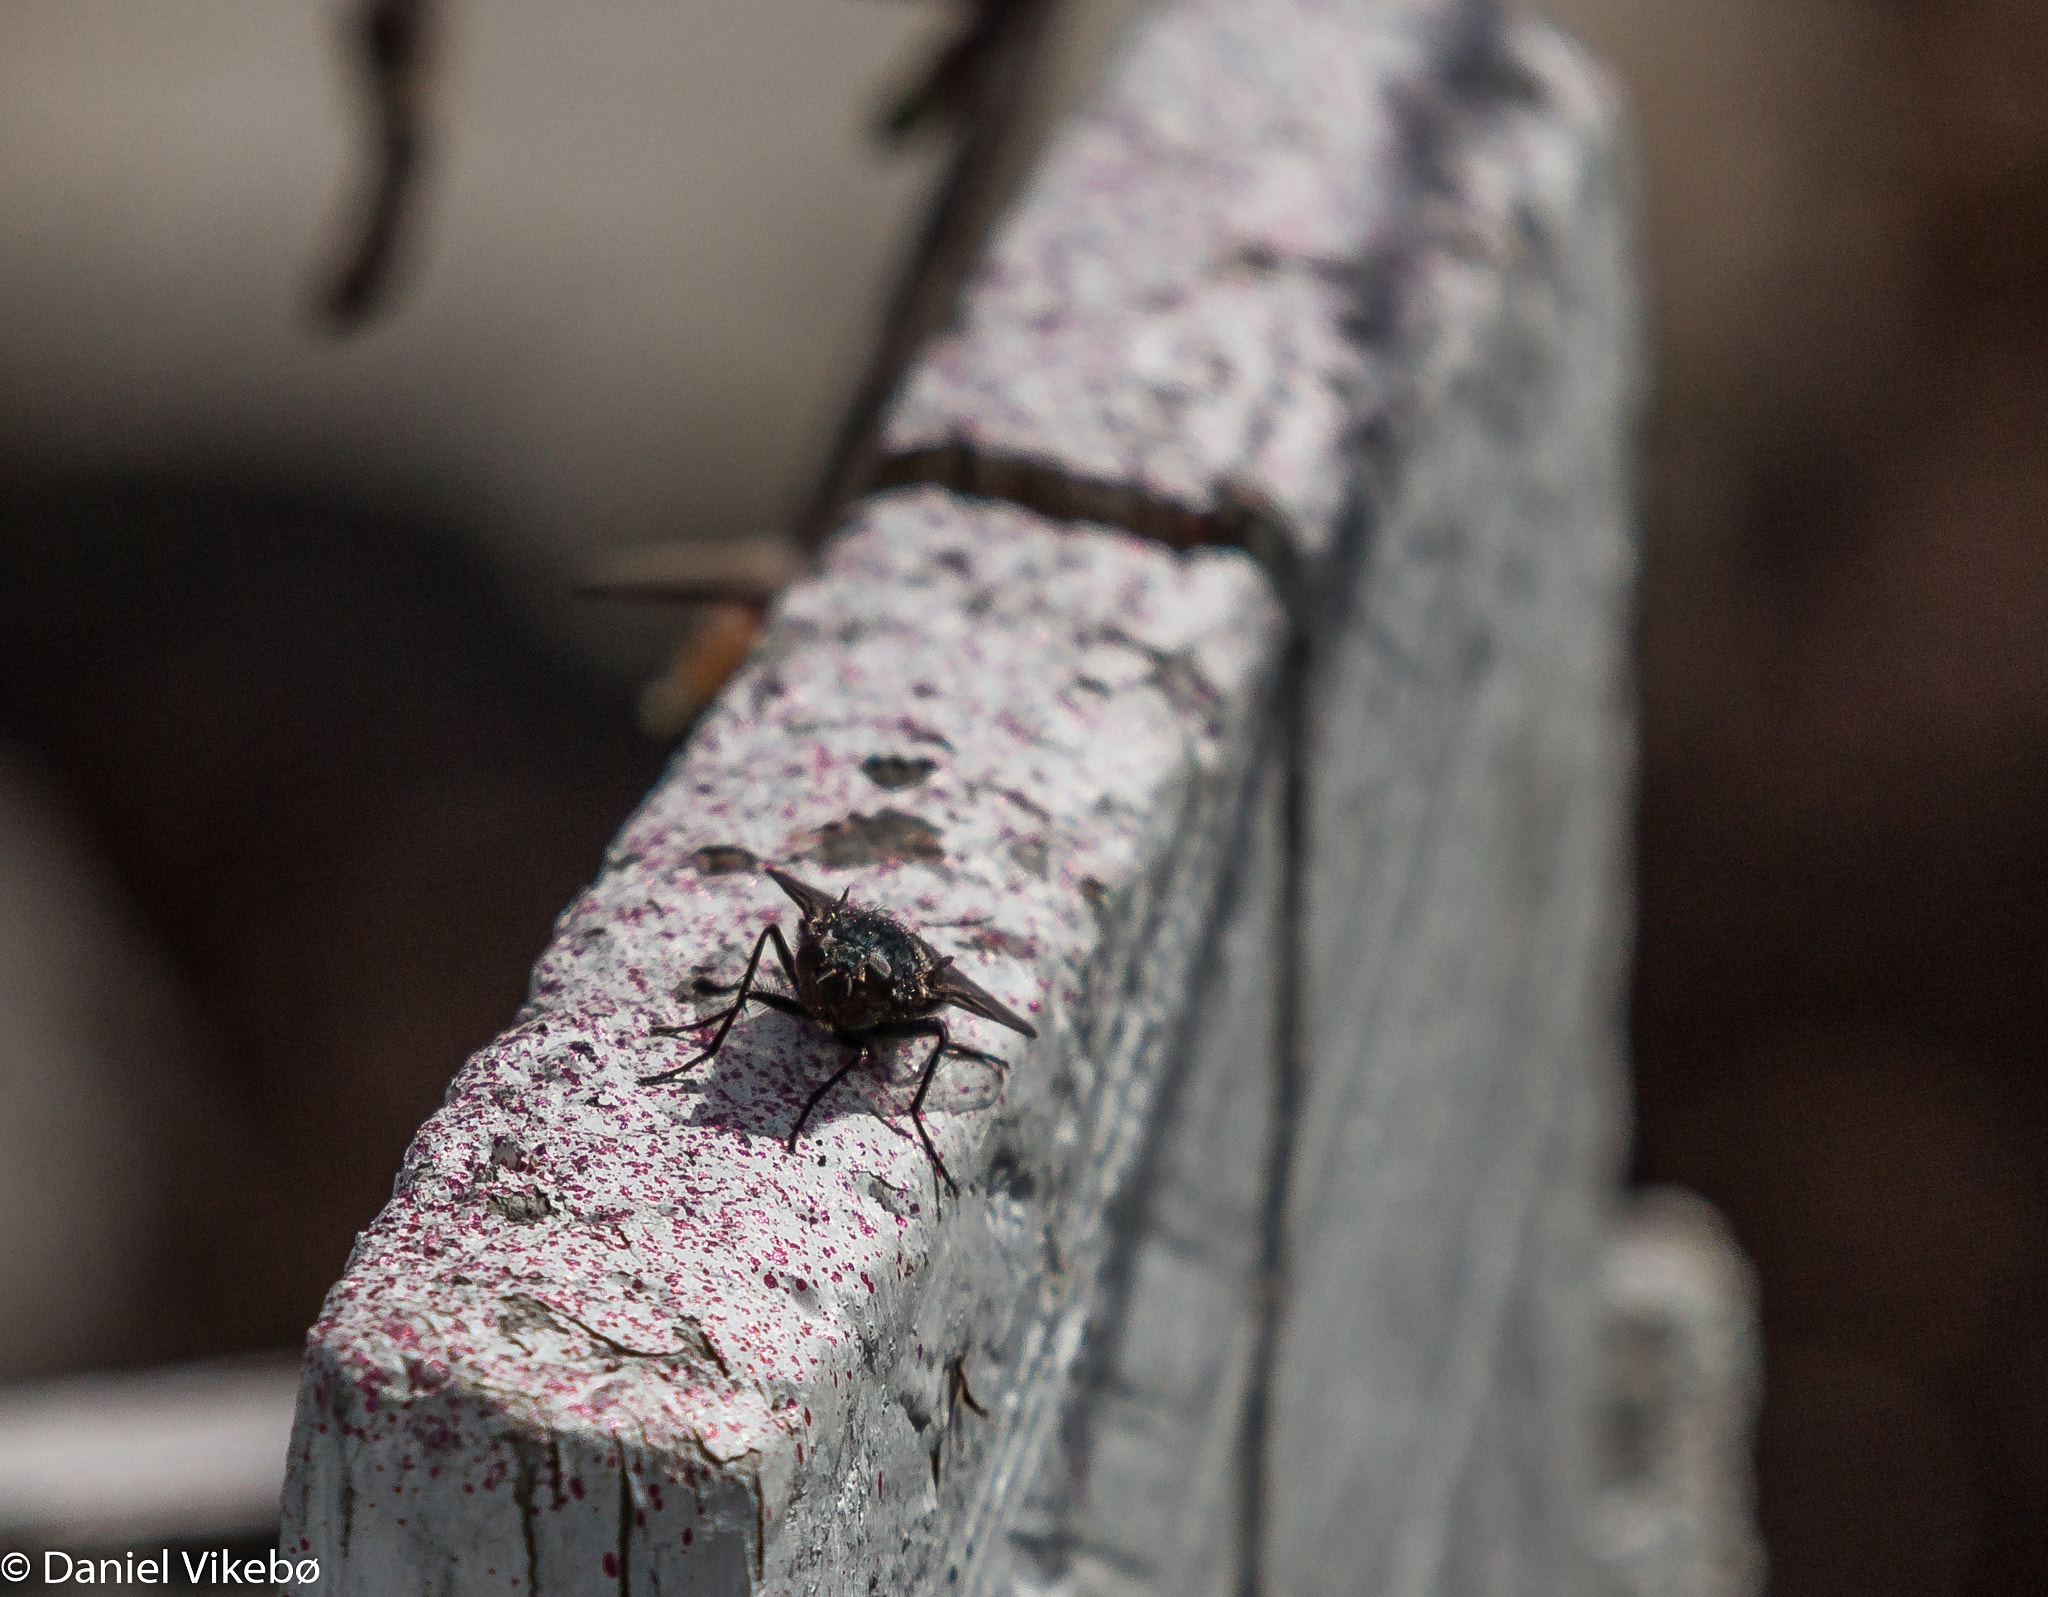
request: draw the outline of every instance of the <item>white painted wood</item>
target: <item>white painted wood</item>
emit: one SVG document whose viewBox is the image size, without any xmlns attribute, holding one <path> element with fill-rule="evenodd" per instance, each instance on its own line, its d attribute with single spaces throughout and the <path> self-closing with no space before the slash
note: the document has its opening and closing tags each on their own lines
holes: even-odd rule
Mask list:
<svg viewBox="0 0 2048 1597">
<path fill-rule="evenodd" d="M 1119 72 L 1060 136 L 963 297 L 955 329 L 937 341 L 909 377 L 882 433 L 899 470 L 966 476 L 960 485 L 1007 494 L 1017 473 L 1044 469 L 1119 506 L 1142 500 L 1163 537 L 1186 540 L 1174 517 L 1204 518 L 1247 507 L 1279 524 L 1302 555 L 1329 552 L 1355 464 L 1348 440 L 1360 419 L 1382 410 L 1393 377 L 1356 333 L 1373 268 L 1398 254 L 1414 195 L 1406 144 L 1415 103 L 1427 97 L 1472 8 L 1449 0 L 1373 4 L 1299 0 L 1183 0 L 1156 8 L 1137 27 Z"/>
<path fill-rule="evenodd" d="M 157 1540 L 263 1535 L 276 1523 L 277 1480 L 285 1459 L 300 1371 L 298 1357 L 290 1354 L 115 1374 L 72 1377 L 0 1388 L 0 1536 L 14 1543 L 61 1548 L 155 1546 Z"/>
<path fill-rule="evenodd" d="M 314 1330 L 286 1494 L 286 1545 L 316 1549 L 338 1592 L 557 1590 L 1398 1593 L 1581 1590 L 1599 1216 L 1615 1177 L 1626 794 L 1627 433 L 1637 373 L 1612 99 L 1591 67 L 1544 32 L 1490 39 L 1484 7 L 1188 0 L 1146 22 L 1105 95 L 1059 146 L 885 430 L 894 473 L 1033 503 L 1039 514 L 925 487 L 873 499 L 779 611 L 765 643 L 558 927 L 521 1024 L 464 1068 Z M 999 1092 L 961 1065 L 935 1131 L 967 1194 L 935 1215 L 919 1150 L 844 1090 L 790 1157 L 777 1141 L 833 1047 L 785 1016 L 753 1014 L 696 1089 L 636 1087 L 635 1075 L 680 1062 L 678 986 L 706 968 L 730 980 L 765 918 L 795 919 L 750 856 L 904 911 L 1044 1033 L 1037 1043 L 964 1022 L 1011 1063 Z M 1280 591 L 1313 644 L 1295 877 L 1289 877 Z M 1167 548 L 1077 522 L 1084 509 L 1185 544 L 1241 537 L 1262 555 Z M 1294 936 L 1306 936 L 1298 1052 L 1279 1045 Z M 862 770 L 872 754 L 933 761 L 923 781 L 886 791 Z M 957 1354 L 992 1418 L 947 1410 L 945 1367 Z M 831 869 L 861 839 L 891 838 L 902 858 Z"/>
<path fill-rule="evenodd" d="M 607 1579 L 637 1590 L 823 1583 L 911 1589 L 1001 1552 L 997 1510 L 1047 1447 L 1064 1412 L 1106 1242 L 1105 1208 L 1139 1153 L 1266 711 L 1282 623 L 1263 578 L 1242 554 L 1179 557 L 1121 534 L 1071 529 L 924 488 L 877 501 L 779 610 L 765 645 L 616 844 L 609 870 L 564 917 L 520 1026 L 469 1063 L 409 1154 L 393 1203 L 365 1235 L 314 1333 L 285 1503 L 285 1544 L 309 1540 L 338 1592 L 599 1588 Z M 773 884 L 712 850 L 742 849 L 911 916 L 985 985 L 1037 1019 L 1037 1045 L 965 1018 L 963 1034 L 1013 1061 L 999 1101 L 930 1117 L 967 1197 L 934 1215 L 931 1176 L 906 1127 L 867 1112 L 882 1091 L 841 1089 L 790 1156 L 780 1143 L 804 1094 L 839 1055 L 817 1031 L 762 1011 L 694 1081 L 645 1089 L 634 1078 L 687 1057 L 685 1041 L 650 1034 L 703 1006 L 671 995 L 701 968 L 732 978 L 765 919 L 795 920 Z M 841 870 L 818 860 L 833 827 L 892 811 L 925 822 L 944 857 Z M 947 1440 L 944 1365 L 959 1352 L 992 1423 L 962 1413 Z M 861 770 L 874 754 L 931 758 L 935 769 L 916 787 L 886 792 Z"/>
<path fill-rule="evenodd" d="M 900 467 L 1047 505 L 1092 506 L 1168 537 L 1232 536 L 1232 500 L 1269 522 L 1317 650 L 1308 782 L 1306 1047 L 1290 1166 L 1261 1539 L 1253 1577 L 1269 1592 L 1575 1590 L 1589 1578 L 1580 1532 L 1591 1489 L 1585 1417 L 1595 1403 L 1593 1263 L 1601 1209 L 1619 1172 L 1620 1018 L 1631 740 L 1626 655 L 1633 567 L 1627 451 L 1640 387 L 1619 126 L 1601 74 L 1552 34 L 1519 28 L 1453 78 L 1401 33 L 1374 126 L 1404 131 L 1379 147 L 1380 241 L 1326 192 L 1321 249 L 1276 226 L 1248 247 L 1233 230 L 1232 193 L 1286 194 L 1287 142 L 1266 146 L 1240 117 L 1216 198 L 1176 170 L 1195 194 L 1123 209 L 1107 151 L 1186 149 L 1154 124 L 1187 101 L 1142 72 L 1055 153 L 1037 202 L 1017 220 L 892 426 Z M 1125 1318 L 1098 1331 L 1105 1360 L 1038 1531 L 1047 1577 L 1072 1571 L 1085 1589 L 1175 1591 L 1236 1585 L 1245 1472 L 1205 1476 L 1188 1461 L 1243 1447 L 1248 1373 L 1229 1361 L 1262 1280 L 1249 1263 L 1257 1206 L 1211 1207 L 1195 1240 L 1171 1217 L 1175 1161 L 1190 1155 L 1216 1197 L 1263 1151 L 1256 1095 L 1233 1148 L 1167 1120 L 1148 1209 L 1136 1221 Z M 1266 406 L 1314 441 L 1284 464 L 1263 457 Z M 1377 327 L 1346 321 L 1374 282 L 1389 296 Z M 1140 267 L 1088 276 L 1084 244 L 1108 237 L 1107 259 Z M 1276 336 L 1280 302 L 1298 305 L 1306 335 Z M 1258 359 L 1212 359 L 1238 334 Z M 1317 25 L 1366 26 L 1361 7 Z"/>
<path fill-rule="evenodd" d="M 1112 1289 L 1096 1328 L 1089 1383 L 1069 1427 L 1075 1448 L 1047 1471 L 1062 1490 L 1052 1499 L 1041 1576 L 1066 1574 L 1086 1593 L 1229 1594 L 1237 1590 L 1245 1548 L 1246 1400 L 1260 1345 L 1261 1231 L 1276 1113 L 1273 1044 L 1280 992 L 1283 766 L 1268 758 L 1225 885 L 1225 909 L 1187 1017 L 1177 1072 L 1162 1105 L 1134 1200 L 1123 1205 Z"/>
<path fill-rule="evenodd" d="M 1368 546 L 1317 676 L 1312 738 L 1311 1001 L 1300 1131 L 1289 1191 L 1287 1292 L 1274 1370 L 1267 1590 L 1301 1594 L 1580 1590 L 1588 1577 L 1580 1534 L 1590 1487 L 1586 1417 L 1594 1405 L 1595 1273 L 1600 1217 L 1619 1172 L 1630 771 L 1629 622 L 1634 561 L 1629 450 L 1640 382 L 1621 147 L 1612 94 L 1593 67 L 1553 33 L 1515 29 L 1485 93 L 1444 106 L 1437 192 L 1402 303 L 1412 391 L 1395 424 Z"/>
</svg>

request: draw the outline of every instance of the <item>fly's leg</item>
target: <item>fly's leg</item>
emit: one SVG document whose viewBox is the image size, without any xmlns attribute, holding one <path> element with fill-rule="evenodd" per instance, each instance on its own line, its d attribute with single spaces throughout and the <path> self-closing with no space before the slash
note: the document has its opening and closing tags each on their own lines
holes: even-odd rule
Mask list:
<svg viewBox="0 0 2048 1597">
<path fill-rule="evenodd" d="M 852 1048 L 852 1056 L 819 1087 L 807 1099 L 786 1141 L 786 1151 L 793 1155 L 802 1130 L 818 1103 L 857 1066 L 869 1057 L 870 1045 L 863 1039 L 842 1034 L 838 1039 Z"/>
<path fill-rule="evenodd" d="M 786 943 L 780 934 L 779 926 L 775 926 L 773 941 L 779 962 L 793 990 L 798 985 L 795 964 Z M 701 976 L 692 983 L 692 990 L 702 996 L 718 996 L 734 992 L 738 984 L 720 984 Z M 653 1028 L 666 1033 L 674 1034 L 691 1028 Z M 757 1001 L 770 1002 L 775 1008 L 774 1000 L 763 995 L 755 994 Z M 799 1010 L 795 1012 L 808 1016 L 808 1012 Z"/>
<path fill-rule="evenodd" d="M 922 1108 L 932 1084 L 942 1055 L 950 1051 L 969 1057 L 986 1057 L 975 1050 L 965 1049 L 953 1044 L 946 1023 L 935 1018 L 905 1023 L 901 1029 L 901 1035 L 928 1035 L 935 1038 L 934 1046 L 923 1066 L 918 1088 L 910 1105 L 909 1114 L 938 1180 L 943 1182 L 946 1192 L 957 1197 L 959 1189 L 938 1152 L 922 1116 Z"/>
<path fill-rule="evenodd" d="M 885 1023 L 870 1029 L 866 1034 L 870 1038 L 894 1037 L 901 1038 L 923 1036 L 936 1038 L 935 1045 L 922 1066 L 918 1087 L 911 1104 L 909 1114 L 937 1178 L 944 1183 L 945 1190 L 956 1196 L 959 1190 L 939 1154 L 922 1117 L 922 1107 L 933 1083 L 941 1057 L 946 1054 L 1001 1063 L 997 1056 L 953 1042 L 945 1022 L 937 1017 L 927 1017 L 908 1021 Z"/>
<path fill-rule="evenodd" d="M 986 1420 L 991 1418 L 989 1412 L 976 1398 L 969 1385 L 966 1371 L 967 1349 L 961 1349 L 946 1360 L 945 1420 L 931 1447 L 930 1455 L 934 1486 L 941 1484 L 942 1460 L 950 1443 L 957 1449 L 961 1436 L 959 1428 L 962 1407 Z"/>
<path fill-rule="evenodd" d="M 698 1030 L 717 1021 L 718 1029 L 710 1045 L 680 1066 L 665 1072 L 639 1078 L 639 1085 L 656 1085 L 670 1081 L 716 1055 L 749 999 L 780 1009 L 785 1006 L 775 1000 L 782 996 L 753 992 L 753 984 L 764 949 L 772 940 L 780 962 L 794 983 L 794 963 L 778 925 L 771 922 L 757 938 L 738 986 L 733 1004 L 718 1015 L 705 1017 L 689 1026 L 649 1028 L 654 1034 L 675 1035 Z M 799 1005 L 795 1012 L 805 1014 Z"/>
<path fill-rule="evenodd" d="M 799 1019 L 811 1019 L 809 1011 L 795 998 L 782 994 L 756 988 L 747 993 L 744 1001 L 764 1006 Z M 689 1035 L 719 1021 L 727 1013 L 722 1011 L 700 1021 L 684 1025 L 657 1025 L 649 1028 L 650 1035 L 678 1036 Z M 729 986 L 721 990 L 729 993 L 735 989 Z"/>
</svg>

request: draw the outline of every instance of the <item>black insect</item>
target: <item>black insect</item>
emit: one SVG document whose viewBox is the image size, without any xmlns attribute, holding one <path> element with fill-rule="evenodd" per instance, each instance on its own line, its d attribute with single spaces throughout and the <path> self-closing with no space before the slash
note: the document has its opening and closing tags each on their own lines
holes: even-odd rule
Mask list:
<svg viewBox="0 0 2048 1597">
<path fill-rule="evenodd" d="M 770 922 L 757 939 L 741 978 L 734 991 L 733 1005 L 688 1027 L 657 1027 L 654 1031 L 672 1035 L 718 1024 L 710 1045 L 675 1069 L 639 1079 L 642 1085 L 664 1084 L 716 1055 L 748 1001 L 824 1025 L 853 1055 L 807 1099 L 786 1141 L 791 1152 L 816 1105 L 855 1068 L 873 1057 L 879 1042 L 922 1035 L 936 1040 L 923 1064 L 909 1113 L 932 1166 L 949 1191 L 958 1191 L 924 1124 L 921 1111 L 943 1054 L 993 1061 L 992 1055 L 955 1043 L 937 1011 L 954 1006 L 1036 1039 L 1035 1027 L 969 979 L 899 919 L 883 911 L 849 906 L 847 893 L 835 898 L 772 866 L 766 872 L 800 909 L 800 921 L 794 958 L 778 924 Z M 763 951 L 771 942 L 796 996 L 765 991 L 754 985 Z"/>
</svg>

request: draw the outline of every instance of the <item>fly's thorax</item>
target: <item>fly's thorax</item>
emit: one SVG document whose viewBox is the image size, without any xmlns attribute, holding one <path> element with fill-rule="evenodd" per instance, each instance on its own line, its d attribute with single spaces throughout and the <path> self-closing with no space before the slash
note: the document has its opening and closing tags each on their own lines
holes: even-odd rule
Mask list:
<svg viewBox="0 0 2048 1597">
<path fill-rule="evenodd" d="M 796 962 L 800 997 L 813 1016 L 838 1030 L 858 1031 L 884 1022 L 914 1018 L 935 1009 L 940 961 L 925 943 L 894 917 L 878 911 L 841 907 L 800 925 Z"/>
</svg>

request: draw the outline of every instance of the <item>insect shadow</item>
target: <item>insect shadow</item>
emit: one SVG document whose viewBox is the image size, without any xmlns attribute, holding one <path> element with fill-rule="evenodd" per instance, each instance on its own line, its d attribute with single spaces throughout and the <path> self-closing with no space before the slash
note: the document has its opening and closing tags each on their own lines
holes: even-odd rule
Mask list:
<svg viewBox="0 0 2048 1597">
<path fill-rule="evenodd" d="M 1036 1039 L 1034 1026 L 957 970 L 951 957 L 942 955 L 893 914 L 849 905 L 850 889 L 838 899 L 773 866 L 766 872 L 799 908 L 797 948 L 793 955 L 778 923 L 770 922 L 757 937 L 729 1008 L 685 1026 L 651 1028 L 661 1035 L 680 1035 L 718 1026 L 709 1045 L 677 1068 L 638 1079 L 643 1086 L 660 1085 L 717 1056 L 748 1001 L 824 1026 L 851 1055 L 805 1102 L 785 1143 L 793 1154 L 802 1129 L 825 1096 L 859 1066 L 869 1066 L 882 1078 L 879 1044 L 904 1038 L 933 1038 L 906 1109 L 938 1180 L 954 1195 L 959 1191 L 931 1138 L 922 1116 L 942 1056 L 949 1055 L 1001 1069 L 999 1058 L 955 1042 L 938 1011 L 952 1006 Z M 771 943 L 794 996 L 755 986 L 762 956 Z"/>
</svg>

